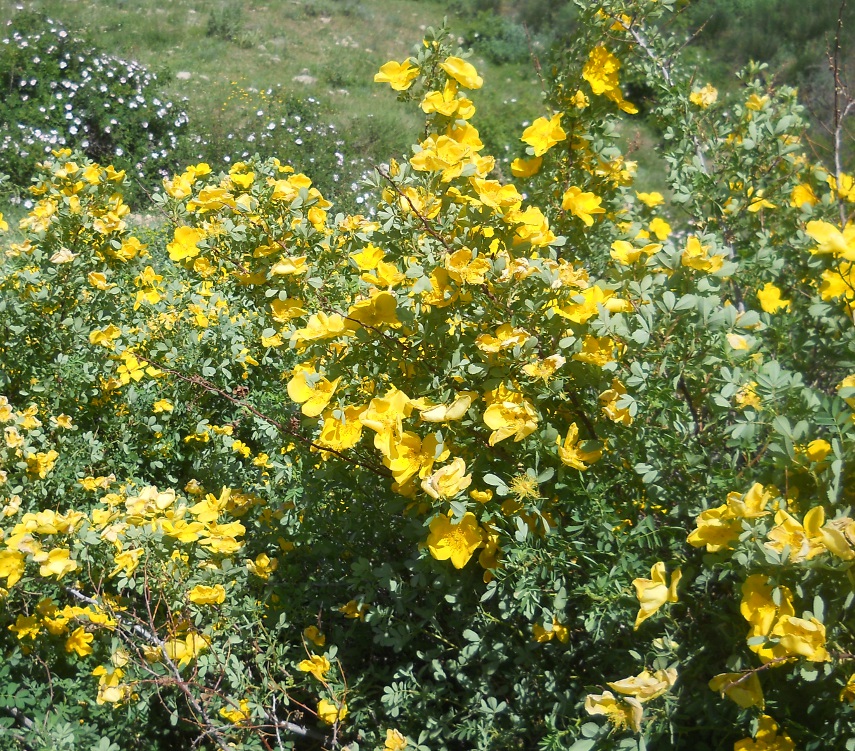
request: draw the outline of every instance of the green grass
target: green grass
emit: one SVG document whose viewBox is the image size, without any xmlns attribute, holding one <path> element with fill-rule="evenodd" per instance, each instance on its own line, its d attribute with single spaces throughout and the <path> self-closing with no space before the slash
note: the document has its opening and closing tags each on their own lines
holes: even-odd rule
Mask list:
<svg viewBox="0 0 855 751">
<path fill-rule="evenodd" d="M 405 58 L 423 36 L 425 27 L 441 25 L 447 6 L 442 2 L 407 0 L 271 0 L 267 2 L 227 0 L 175 0 L 167 4 L 153 0 L 0 0 L 0 17 L 12 17 L 18 9 L 39 11 L 82 33 L 85 38 L 110 54 L 137 60 L 168 80 L 164 93 L 189 113 L 191 130 L 228 145 L 229 135 L 251 126 L 258 110 L 265 110 L 265 92 L 273 90 L 273 98 L 316 99 L 315 107 L 339 135 L 330 142 L 328 151 L 338 150 L 349 157 L 336 181 L 339 186 L 348 185 L 371 165 L 408 152 L 424 126 L 418 107 L 398 105 L 390 87 L 373 83 L 373 75 L 385 61 Z M 476 55 L 473 60 L 485 79 L 485 87 L 471 96 L 480 110 L 473 123 L 484 130 L 485 142 L 504 155 L 507 141 L 520 136 L 523 122 L 541 115 L 540 86 L 531 65 L 493 65 Z M 313 178 L 312 153 L 293 148 L 284 156 Z M 322 189 L 337 191 L 330 174 L 316 177 Z M 309 75 L 311 83 L 294 80 Z"/>
</svg>

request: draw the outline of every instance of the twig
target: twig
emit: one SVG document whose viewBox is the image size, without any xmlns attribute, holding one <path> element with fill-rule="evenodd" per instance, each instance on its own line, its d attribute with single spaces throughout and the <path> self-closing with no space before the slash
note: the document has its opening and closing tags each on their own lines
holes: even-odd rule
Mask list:
<svg viewBox="0 0 855 751">
<path fill-rule="evenodd" d="M 846 6 L 848 0 L 841 0 L 837 21 L 834 52 L 829 61 L 834 84 L 833 123 L 834 153 L 834 166 L 838 208 L 842 228 L 846 222 L 846 211 L 843 198 L 840 194 L 842 173 L 842 145 L 843 127 L 845 119 L 855 108 L 855 99 L 851 98 L 842 80 L 840 59 L 841 47 L 841 38 L 843 27 L 843 18 Z M 841 95 L 845 95 L 847 102 L 844 108 L 841 104 L 840 99 Z"/>
<path fill-rule="evenodd" d="M 418 210 L 409 196 L 401 190 L 397 183 L 395 183 L 391 176 L 383 170 L 379 166 L 375 166 L 375 170 L 386 180 L 399 195 L 406 200 L 414 214 L 419 218 L 426 231 L 433 237 L 440 242 L 448 253 L 454 253 L 453 249 L 445 239 L 430 224 L 427 218 Z"/>
<path fill-rule="evenodd" d="M 159 638 L 153 630 L 136 623 L 126 623 L 129 619 L 127 615 L 120 613 L 113 613 L 116 620 L 149 643 L 159 647 L 164 662 L 172 674 L 170 685 L 175 685 L 182 691 L 191 707 L 202 720 L 202 737 L 211 737 L 222 751 L 233 751 L 232 747 L 225 743 L 221 733 L 222 728 L 217 727 L 190 689 L 190 685 L 181 676 L 179 669 L 168 655 L 165 642 Z M 274 713 L 272 725 L 276 730 L 278 738 L 280 728 L 296 735 L 317 738 L 318 734 L 309 729 L 291 722 L 278 720 Z M 100 604 L 93 598 L 89 597 L 73 587 L 65 587 L 66 592 L 77 599 L 90 605 L 101 608 Z M 33 722 L 19 713 L 15 708 L 9 709 L 29 730 L 34 728 Z"/>
<path fill-rule="evenodd" d="M 678 388 L 687 402 L 689 408 L 694 422 L 695 423 L 694 432 L 696 436 L 700 434 L 701 428 L 700 419 L 693 403 L 689 389 L 683 375 L 681 374 L 678 380 Z"/>
</svg>

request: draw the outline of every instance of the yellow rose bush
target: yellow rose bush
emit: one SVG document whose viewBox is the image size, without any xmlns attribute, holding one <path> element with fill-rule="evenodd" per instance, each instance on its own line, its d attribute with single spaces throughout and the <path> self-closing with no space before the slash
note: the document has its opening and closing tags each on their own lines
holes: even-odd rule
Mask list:
<svg viewBox="0 0 855 751">
<path fill-rule="evenodd" d="M 478 131 L 478 89 L 489 84 L 443 30 L 432 30 L 410 59 L 385 64 L 374 79 L 427 119 L 413 151 L 376 166 L 369 185 L 375 200 L 360 216 L 339 212 L 298 168 L 261 155 L 228 166 L 193 164 L 150 198 L 161 224 L 138 232 L 122 197 L 123 175 L 65 150 L 53 151 L 31 185 L 34 209 L 1 241 L 0 442 L 0 578 L 3 685 L 17 686 L 18 699 L 0 698 L 0 721 L 22 748 L 57 739 L 63 721 L 77 742 L 133 748 L 424 748 L 843 748 L 852 734 L 854 512 L 855 406 L 851 206 L 836 186 L 844 183 L 806 155 L 796 95 L 749 70 L 728 106 L 672 61 L 678 43 L 660 31 L 671 4 L 638 1 L 587 8 L 575 42 L 555 54 L 542 116 L 521 132 L 511 169 L 486 152 Z M 615 135 L 642 105 L 627 101 L 625 81 L 647 82 L 649 115 L 663 125 L 663 193 L 639 182 Z"/>
</svg>

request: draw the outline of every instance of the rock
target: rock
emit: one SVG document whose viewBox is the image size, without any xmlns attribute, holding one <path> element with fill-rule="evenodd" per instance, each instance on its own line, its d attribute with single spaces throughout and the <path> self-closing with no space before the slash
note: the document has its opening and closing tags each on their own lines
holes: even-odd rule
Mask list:
<svg viewBox="0 0 855 751">
<path fill-rule="evenodd" d="M 187 71 L 180 71 L 176 73 L 176 78 L 180 80 L 188 80 L 192 78 L 192 73 Z"/>
<path fill-rule="evenodd" d="M 307 69 L 303 69 L 303 71 L 298 75 L 293 77 L 293 81 L 304 84 L 309 85 L 316 83 L 317 78 L 310 75 Z"/>
</svg>

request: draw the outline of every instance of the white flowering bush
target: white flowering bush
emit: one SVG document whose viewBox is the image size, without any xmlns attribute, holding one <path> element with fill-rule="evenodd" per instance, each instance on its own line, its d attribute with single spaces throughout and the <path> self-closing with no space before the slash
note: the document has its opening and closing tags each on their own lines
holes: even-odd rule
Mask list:
<svg viewBox="0 0 855 751">
<path fill-rule="evenodd" d="M 18 12 L 0 32 L 0 86 L 0 170 L 9 174 L 18 186 L 26 186 L 37 164 L 55 149 L 65 147 L 80 149 L 91 159 L 114 163 L 135 178 L 149 183 L 161 177 L 175 161 L 174 155 L 187 124 L 187 116 L 178 106 L 162 97 L 158 77 L 139 64 L 102 53 L 55 21 L 40 15 Z"/>
</svg>

